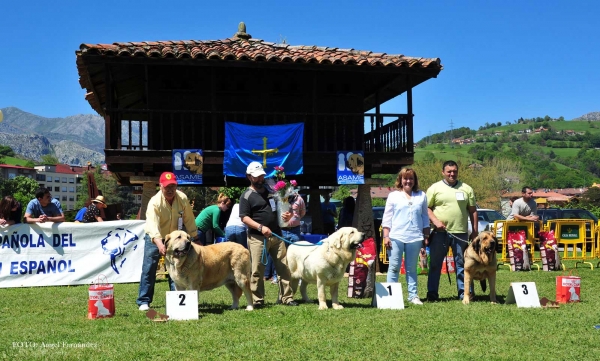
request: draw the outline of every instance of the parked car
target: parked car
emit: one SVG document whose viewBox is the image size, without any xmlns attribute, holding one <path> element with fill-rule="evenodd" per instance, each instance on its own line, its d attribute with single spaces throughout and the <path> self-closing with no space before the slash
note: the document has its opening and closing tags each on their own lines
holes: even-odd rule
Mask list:
<svg viewBox="0 0 600 361">
<path fill-rule="evenodd" d="M 583 209 L 568 209 L 550 208 L 545 209 L 538 209 L 537 213 L 545 224 L 548 220 L 557 219 L 588 219 L 593 220 L 595 224 L 598 222 L 598 218 L 594 214 L 587 210 Z"/>
<path fill-rule="evenodd" d="M 594 214 L 587 210 L 583 209 L 569 209 L 549 208 L 544 209 L 538 209 L 537 213 L 545 226 L 549 220 L 558 219 L 575 219 L 592 220 L 594 224 L 598 225 L 598 218 Z M 592 238 L 592 233 L 590 225 L 586 225 L 586 238 Z"/>
<path fill-rule="evenodd" d="M 504 220 L 507 218 L 499 212 L 495 210 L 489 209 L 477 209 L 478 217 L 478 231 L 491 231 L 493 225 L 495 221 L 500 220 Z M 499 242 L 497 246 L 497 251 L 501 253 L 502 247 L 500 240 L 502 236 L 502 230 L 500 228 L 496 232 L 496 237 Z M 470 235 L 472 228 L 470 218 L 468 220 L 468 231 Z"/>
</svg>

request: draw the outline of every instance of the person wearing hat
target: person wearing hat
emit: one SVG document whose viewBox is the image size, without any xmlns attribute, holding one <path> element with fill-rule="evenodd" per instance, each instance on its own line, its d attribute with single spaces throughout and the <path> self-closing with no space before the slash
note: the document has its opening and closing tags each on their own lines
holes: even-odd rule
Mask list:
<svg viewBox="0 0 600 361">
<path fill-rule="evenodd" d="M 103 196 L 100 195 L 93 199 L 91 203 L 87 209 L 83 217 L 83 223 L 104 222 L 100 215 L 101 213 L 100 209 L 105 209 L 107 206 Z"/>
<path fill-rule="evenodd" d="M 250 284 L 253 299 L 254 307 L 259 308 L 263 306 L 265 293 L 263 277 L 265 266 L 261 261 L 265 245 L 275 264 L 276 271 L 279 276 L 279 292 L 283 304 L 290 306 L 295 306 L 299 304 L 293 300 L 293 294 L 290 285 L 290 272 L 287 265 L 286 256 L 286 248 L 282 240 L 272 235 L 277 234 L 281 237 L 281 230 L 278 224 L 276 208 L 276 203 L 265 187 L 264 182 L 265 171 L 259 162 L 252 162 L 248 165 L 246 174 L 251 186 L 242 194 L 239 203 L 239 215 L 243 223 L 248 226 L 248 246 L 251 256 L 251 266 L 252 270 Z M 291 212 L 286 212 L 282 214 L 283 221 L 288 221 L 292 216 Z"/>
<path fill-rule="evenodd" d="M 164 243 L 164 238 L 173 231 L 183 228 L 193 239 L 197 239 L 197 230 L 193 213 L 187 197 L 183 192 L 177 190 L 177 182 L 175 174 L 171 172 L 163 172 L 159 179 L 160 191 L 149 200 L 146 212 L 144 255 L 138 297 L 136 301 L 140 311 L 147 311 L 153 300 L 154 289 L 158 264 L 160 257 L 166 255 L 166 247 Z M 169 276 L 170 290 L 175 291 L 175 285 Z"/>
</svg>

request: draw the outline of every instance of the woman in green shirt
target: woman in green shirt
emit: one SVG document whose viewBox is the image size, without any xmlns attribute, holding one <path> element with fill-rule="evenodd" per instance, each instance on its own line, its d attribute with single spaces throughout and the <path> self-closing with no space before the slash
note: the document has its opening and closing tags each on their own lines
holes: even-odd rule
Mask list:
<svg viewBox="0 0 600 361">
<path fill-rule="evenodd" d="M 224 194 L 220 192 L 216 204 L 206 207 L 197 217 L 195 221 L 198 231 L 198 239 L 203 246 L 207 244 L 206 233 L 209 230 L 213 230 L 214 235 L 218 237 L 224 237 L 225 235 L 224 231 L 219 226 L 219 221 L 221 213 L 227 211 L 232 205 L 231 199 Z"/>
</svg>

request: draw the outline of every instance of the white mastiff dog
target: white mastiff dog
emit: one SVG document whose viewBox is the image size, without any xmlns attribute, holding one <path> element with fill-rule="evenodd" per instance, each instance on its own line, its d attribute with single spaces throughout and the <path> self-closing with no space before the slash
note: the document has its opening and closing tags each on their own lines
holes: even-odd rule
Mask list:
<svg viewBox="0 0 600 361">
<path fill-rule="evenodd" d="M 292 277 L 291 286 L 295 294 L 298 285 L 298 281 L 302 280 L 300 289 L 304 302 L 310 302 L 305 289 L 308 284 L 317 284 L 318 292 L 319 310 L 327 309 L 325 293 L 325 286 L 330 286 L 332 305 L 333 309 L 343 309 L 338 300 L 338 287 L 348 265 L 355 258 L 356 250 L 365 239 L 363 233 L 352 227 L 343 227 L 322 241 L 322 245 L 314 245 L 305 241 L 297 242 L 290 245 L 287 251 L 287 261 Z"/>
</svg>

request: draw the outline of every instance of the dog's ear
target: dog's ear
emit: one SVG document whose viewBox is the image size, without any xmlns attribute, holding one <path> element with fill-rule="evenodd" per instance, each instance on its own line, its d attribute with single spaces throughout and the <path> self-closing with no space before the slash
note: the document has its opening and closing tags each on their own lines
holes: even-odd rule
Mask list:
<svg viewBox="0 0 600 361">
<path fill-rule="evenodd" d="M 167 245 L 171 237 L 169 233 L 165 238 L 164 241 L 165 248 L 167 248 Z"/>
<path fill-rule="evenodd" d="M 340 233 L 335 235 L 333 242 L 333 246 L 336 248 L 341 248 L 342 246 L 342 239 L 343 237 L 347 237 L 347 235 L 343 234 L 341 233 L 343 232 L 338 232 Z"/>
<path fill-rule="evenodd" d="M 476 253 L 479 253 L 480 251 L 481 234 L 479 234 L 473 241 L 471 244 L 472 247 Z"/>
</svg>

